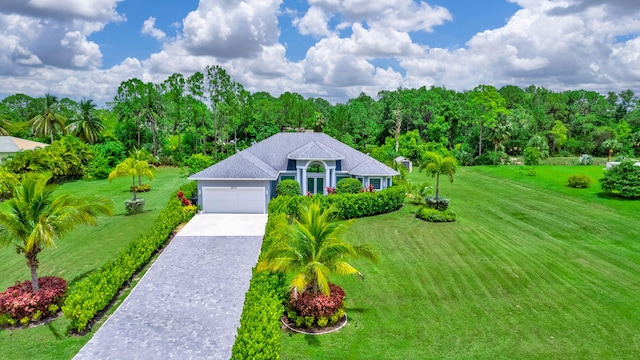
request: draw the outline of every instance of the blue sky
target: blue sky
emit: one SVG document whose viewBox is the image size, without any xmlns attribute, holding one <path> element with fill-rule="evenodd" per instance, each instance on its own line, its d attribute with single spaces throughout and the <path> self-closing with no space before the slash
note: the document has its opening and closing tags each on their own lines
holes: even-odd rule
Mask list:
<svg viewBox="0 0 640 360">
<path fill-rule="evenodd" d="M 364 92 L 374 97 L 380 90 L 391 90 L 400 87 L 441 86 L 458 90 L 468 90 L 480 84 L 528 86 L 532 84 L 558 90 L 583 88 L 603 92 L 630 89 L 640 92 L 640 2 L 633 0 L 531 0 L 438 1 L 402 0 L 95 0 L 0 0 L 0 97 L 17 93 L 40 97 L 46 92 L 75 99 L 91 98 L 102 104 L 112 99 L 120 82 L 136 77 L 146 81 L 160 82 L 176 71 L 188 75 L 209 65 L 219 65 L 251 91 L 267 91 L 276 96 L 285 91 L 298 92 L 307 97 L 322 97 L 332 102 L 343 102 Z"/>
</svg>

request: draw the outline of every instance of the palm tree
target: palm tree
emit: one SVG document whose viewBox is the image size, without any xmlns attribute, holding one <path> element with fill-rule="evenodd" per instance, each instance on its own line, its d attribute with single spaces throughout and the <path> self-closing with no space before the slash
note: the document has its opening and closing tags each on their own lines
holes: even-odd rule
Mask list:
<svg viewBox="0 0 640 360">
<path fill-rule="evenodd" d="M 107 180 L 111 181 L 117 177 L 125 177 L 132 176 L 133 194 L 133 201 L 137 200 L 136 193 L 137 195 L 135 180 L 136 176 L 140 177 L 143 176 L 147 176 L 151 181 L 153 178 L 153 173 L 149 164 L 145 161 L 141 160 L 137 160 L 131 157 L 129 157 L 119 164 L 116 167 L 109 175 Z"/>
<path fill-rule="evenodd" d="M 150 167 L 155 169 L 155 168 L 151 163 L 155 160 L 153 156 L 148 151 L 134 147 L 133 150 L 129 151 L 129 157 L 135 159 L 133 160 L 142 161 L 146 161 Z M 138 175 L 138 184 L 142 186 L 141 179 L 141 175 Z"/>
<path fill-rule="evenodd" d="M 346 261 L 350 259 L 365 258 L 377 262 L 377 256 L 365 245 L 353 246 L 345 242 L 341 237 L 342 233 L 347 229 L 346 223 L 337 221 L 336 217 L 337 209 L 333 206 L 323 212 L 319 203 L 316 202 L 302 207 L 299 216 L 292 225 L 281 224 L 279 229 L 280 241 L 265 253 L 264 259 L 258 263 L 258 271 L 270 270 L 275 271 L 294 272 L 295 276 L 291 284 L 293 290 L 299 292 L 310 290 L 316 293 L 320 291 L 324 295 L 330 296 L 328 276 L 334 274 L 363 276 L 360 272 Z"/>
<path fill-rule="evenodd" d="M 8 211 L 0 212 L 0 244 L 5 246 L 14 245 L 18 253 L 23 253 L 27 260 L 27 264 L 31 271 L 32 287 L 34 293 L 39 290 L 37 271 L 39 265 L 38 254 L 45 248 L 55 246 L 55 241 L 59 239 L 65 234 L 81 224 L 95 225 L 97 215 L 112 215 L 113 203 L 107 198 L 96 196 L 89 198 L 81 198 L 66 194 L 58 195 L 54 193 L 54 188 L 46 185 L 51 175 L 25 174 L 19 184 L 12 185 L 13 196 L 7 203 Z"/>
<path fill-rule="evenodd" d="M 449 156 L 443 156 L 437 153 L 428 151 L 423 154 L 423 161 L 419 168 L 420 172 L 424 169 L 426 173 L 436 178 L 435 199 L 437 202 L 439 198 L 439 178 L 441 174 L 446 174 L 449 178 L 450 182 L 453 182 L 453 176 L 455 173 L 457 165 L 455 157 Z"/>
<path fill-rule="evenodd" d="M 44 103 L 44 107 L 42 113 L 37 115 L 30 120 L 30 124 L 35 134 L 50 135 L 51 142 L 53 142 L 55 130 L 57 128 L 64 133 L 65 127 L 66 117 L 56 111 L 54 107 L 58 100 L 55 96 L 49 94 L 45 94 Z"/>
<path fill-rule="evenodd" d="M 73 121 L 69 124 L 68 129 L 70 133 L 79 138 L 86 143 L 93 144 L 97 142 L 99 136 L 104 129 L 104 125 L 101 119 L 96 116 L 94 112 L 96 108 L 96 106 L 91 99 L 87 100 L 80 100 L 80 113 L 73 117 Z"/>
</svg>

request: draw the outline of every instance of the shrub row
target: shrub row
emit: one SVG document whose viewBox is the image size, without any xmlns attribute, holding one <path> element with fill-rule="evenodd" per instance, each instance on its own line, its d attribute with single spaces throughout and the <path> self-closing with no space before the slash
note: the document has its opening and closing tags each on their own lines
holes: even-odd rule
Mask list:
<svg viewBox="0 0 640 360">
<path fill-rule="evenodd" d="M 55 314 L 59 309 L 64 294 L 67 288 L 67 282 L 63 279 L 58 277 L 46 276 L 38 279 L 40 289 L 37 293 L 33 293 L 31 280 L 27 280 L 10 287 L 0 294 L 0 328 L 9 325 L 14 325 L 18 322 L 26 326 L 31 321 L 37 321 L 44 317 Z"/>
<path fill-rule="evenodd" d="M 167 207 L 161 212 L 155 221 L 154 227 L 124 248 L 116 258 L 108 262 L 74 286 L 68 294 L 62 309 L 65 316 L 71 321 L 68 330 L 72 332 L 81 332 L 88 328 L 91 320 L 110 303 L 119 291 L 139 269 L 147 263 L 156 251 L 164 245 L 175 228 L 181 223 L 188 220 L 184 214 L 193 216 L 193 212 L 183 212 L 182 205 L 174 193 L 172 193 Z M 179 188 L 187 194 L 196 192 L 195 181 Z"/>
<path fill-rule="evenodd" d="M 308 205 L 314 201 L 319 201 L 323 209 L 335 204 L 338 211 L 338 216 L 342 219 L 349 219 L 388 213 L 399 209 L 403 203 L 406 195 L 406 191 L 403 187 L 395 186 L 376 192 L 365 192 L 354 194 L 334 194 L 326 196 L 318 194 L 313 196 L 280 196 L 270 201 L 269 206 L 269 213 L 283 213 L 292 216 L 296 216 L 300 205 Z"/>
<path fill-rule="evenodd" d="M 416 217 L 426 221 L 433 222 L 452 222 L 456 221 L 456 214 L 453 210 L 449 209 L 442 211 L 435 209 L 427 207 L 420 207 L 416 212 Z"/>
<path fill-rule="evenodd" d="M 237 334 L 232 350 L 232 359 L 279 359 L 281 336 L 281 323 L 280 319 L 284 310 L 283 303 L 286 292 L 286 277 L 283 273 L 263 272 L 258 272 L 254 270 L 249 289 L 245 296 L 245 300 Z M 268 249 L 275 240 L 275 224 L 282 222 L 284 214 L 270 213 L 265 232 L 262 249 Z"/>
</svg>

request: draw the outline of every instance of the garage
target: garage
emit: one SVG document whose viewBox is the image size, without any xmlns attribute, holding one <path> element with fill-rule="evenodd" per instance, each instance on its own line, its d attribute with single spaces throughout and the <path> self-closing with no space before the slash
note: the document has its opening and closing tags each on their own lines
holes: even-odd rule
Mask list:
<svg viewBox="0 0 640 360">
<path fill-rule="evenodd" d="M 266 191 L 264 187 L 202 187 L 202 209 L 204 213 L 246 213 L 261 214 L 266 213 Z"/>
</svg>

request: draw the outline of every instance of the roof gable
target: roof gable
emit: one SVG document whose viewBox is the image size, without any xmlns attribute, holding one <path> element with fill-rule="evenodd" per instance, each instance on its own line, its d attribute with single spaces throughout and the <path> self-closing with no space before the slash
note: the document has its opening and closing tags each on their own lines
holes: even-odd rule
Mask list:
<svg viewBox="0 0 640 360">
<path fill-rule="evenodd" d="M 290 153 L 287 157 L 288 159 L 301 160 L 341 160 L 345 158 L 345 156 L 320 143 L 316 141 L 313 141 Z"/>
</svg>

